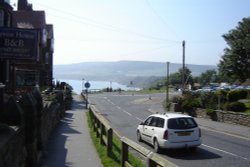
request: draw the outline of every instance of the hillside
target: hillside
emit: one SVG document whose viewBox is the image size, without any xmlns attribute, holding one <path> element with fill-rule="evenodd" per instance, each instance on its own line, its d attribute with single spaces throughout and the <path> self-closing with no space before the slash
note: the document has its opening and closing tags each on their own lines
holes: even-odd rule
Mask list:
<svg viewBox="0 0 250 167">
<path fill-rule="evenodd" d="M 166 63 L 155 62 L 133 61 L 120 61 L 116 62 L 86 62 L 74 64 L 62 65 L 54 65 L 54 78 L 67 79 L 77 79 L 81 80 L 83 77 L 85 80 L 108 81 L 112 81 L 119 82 L 125 84 L 129 84 L 129 81 L 136 79 L 136 78 L 140 80 L 151 78 L 150 80 L 156 79 L 160 77 L 166 76 L 167 72 L 167 67 Z M 217 66 L 203 65 L 194 65 L 189 64 L 185 65 L 192 71 L 192 76 L 197 76 L 206 71 L 212 69 L 217 69 Z M 182 64 L 171 63 L 169 67 L 170 68 L 169 73 L 173 73 L 177 72 L 181 67 L 182 69 Z"/>
</svg>

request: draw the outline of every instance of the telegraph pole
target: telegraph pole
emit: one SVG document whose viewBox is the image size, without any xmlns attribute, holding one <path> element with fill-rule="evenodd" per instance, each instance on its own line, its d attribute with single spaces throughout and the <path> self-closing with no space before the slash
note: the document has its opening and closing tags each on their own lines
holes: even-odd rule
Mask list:
<svg viewBox="0 0 250 167">
<path fill-rule="evenodd" d="M 166 104 L 167 110 L 168 112 L 170 108 L 169 107 L 169 66 L 170 62 L 167 62 L 167 75 L 166 88 Z"/>
<path fill-rule="evenodd" d="M 184 39 L 182 43 L 183 51 L 183 63 L 182 66 L 183 64 L 182 70 L 183 68 L 182 77 L 182 95 L 185 89 L 185 41 Z"/>
</svg>

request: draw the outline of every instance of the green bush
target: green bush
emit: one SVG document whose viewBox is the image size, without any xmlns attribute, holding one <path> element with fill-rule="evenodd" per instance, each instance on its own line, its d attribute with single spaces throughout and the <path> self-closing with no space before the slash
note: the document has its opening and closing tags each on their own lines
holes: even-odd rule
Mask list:
<svg viewBox="0 0 250 167">
<path fill-rule="evenodd" d="M 217 97 L 216 93 L 212 92 L 206 92 L 208 93 L 204 93 L 200 94 L 199 99 L 201 107 L 204 108 L 217 109 L 218 99 L 218 95 Z"/>
<path fill-rule="evenodd" d="M 239 100 L 239 91 L 237 90 L 230 90 L 227 94 L 227 98 L 228 102 L 233 102 Z"/>
<path fill-rule="evenodd" d="M 177 103 L 180 104 L 183 100 L 182 96 L 173 96 L 171 99 L 171 100 L 173 103 Z"/>
<path fill-rule="evenodd" d="M 192 110 L 192 109 L 200 106 L 200 104 L 198 98 L 193 99 L 191 98 L 187 98 L 185 99 L 184 99 L 183 103 L 181 105 L 183 110 L 186 111 Z"/>
<path fill-rule="evenodd" d="M 248 91 L 243 89 L 244 90 L 239 90 L 238 94 L 238 98 L 241 99 L 246 99 L 248 95 Z"/>
<path fill-rule="evenodd" d="M 240 112 L 244 112 L 246 109 L 246 107 L 244 103 L 240 102 L 232 102 L 230 103 L 226 103 L 224 107 L 225 110 L 229 111 Z"/>
</svg>

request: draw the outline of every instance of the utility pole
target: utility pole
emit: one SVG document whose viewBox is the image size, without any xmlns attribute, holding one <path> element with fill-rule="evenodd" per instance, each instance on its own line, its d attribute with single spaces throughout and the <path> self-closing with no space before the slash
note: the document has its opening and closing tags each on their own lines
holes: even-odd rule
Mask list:
<svg viewBox="0 0 250 167">
<path fill-rule="evenodd" d="M 166 88 L 166 104 L 167 110 L 168 112 L 170 108 L 169 105 L 169 66 L 170 62 L 167 62 L 167 75 Z"/>
<path fill-rule="evenodd" d="M 185 89 L 185 41 L 184 39 L 182 43 L 183 51 L 183 63 L 182 63 L 183 65 L 182 70 L 183 68 L 182 77 L 182 95 Z"/>
</svg>

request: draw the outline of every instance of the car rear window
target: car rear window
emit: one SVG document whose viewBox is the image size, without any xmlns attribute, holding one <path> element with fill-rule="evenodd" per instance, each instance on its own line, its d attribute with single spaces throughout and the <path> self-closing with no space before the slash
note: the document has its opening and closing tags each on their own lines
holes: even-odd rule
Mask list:
<svg viewBox="0 0 250 167">
<path fill-rule="evenodd" d="M 172 118 L 168 120 L 168 128 L 171 129 L 189 129 L 197 127 L 197 124 L 193 118 Z"/>
</svg>

